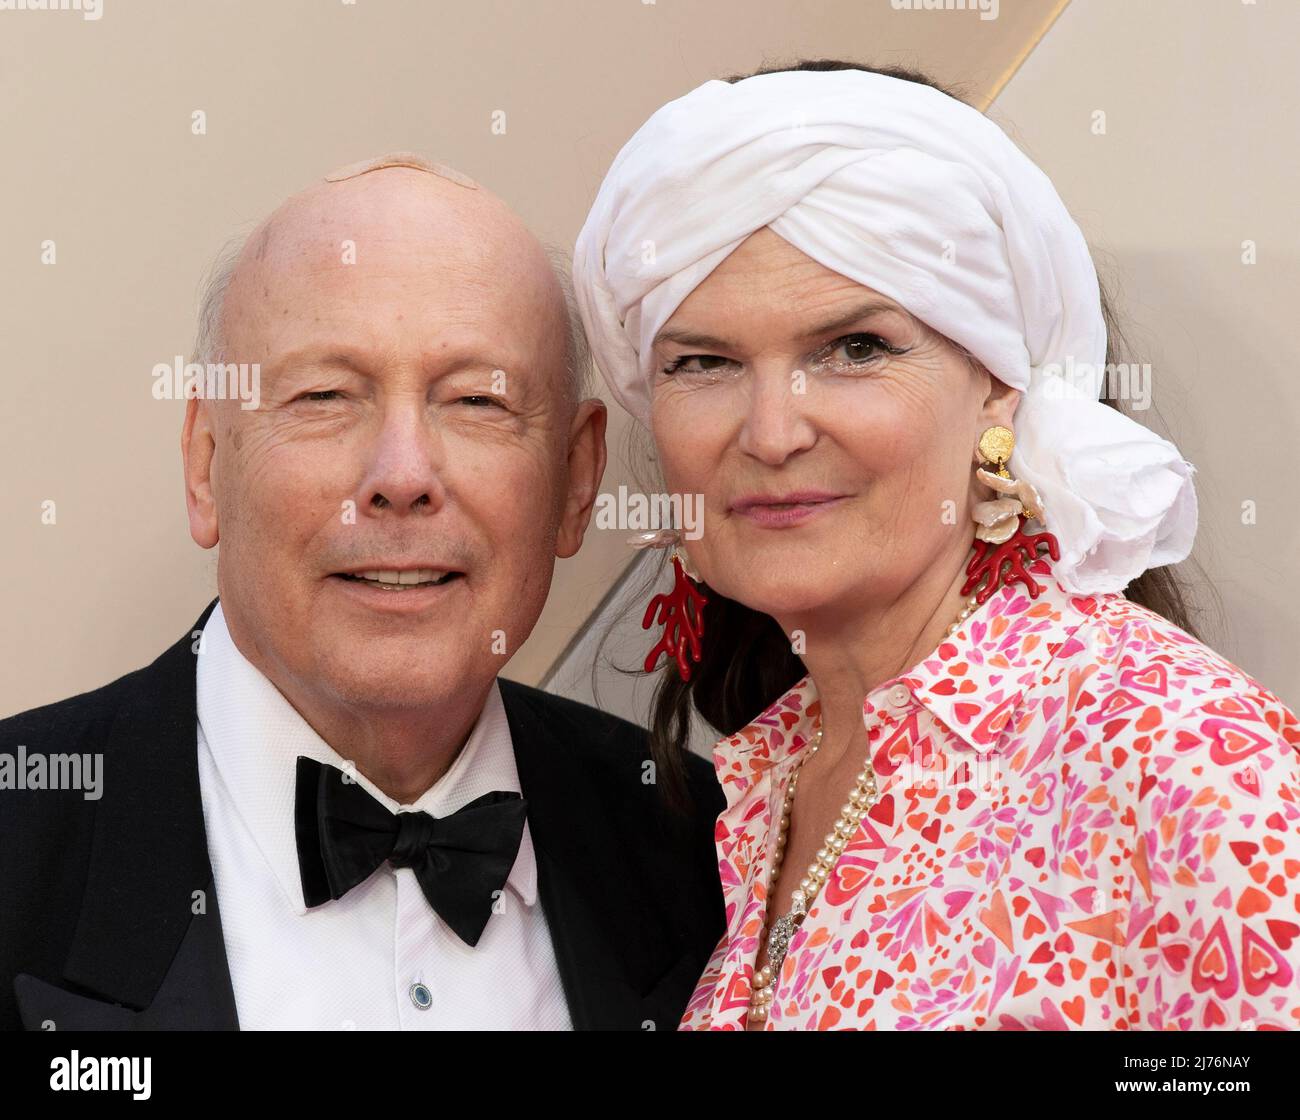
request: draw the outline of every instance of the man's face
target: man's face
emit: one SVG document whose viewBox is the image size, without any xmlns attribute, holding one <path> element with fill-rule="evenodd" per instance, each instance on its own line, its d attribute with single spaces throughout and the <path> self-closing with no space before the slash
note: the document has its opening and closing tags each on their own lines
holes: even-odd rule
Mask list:
<svg viewBox="0 0 1300 1120">
<path fill-rule="evenodd" d="M 545 602 L 555 556 L 576 552 L 603 464 L 603 413 L 591 424 L 591 405 L 575 411 L 566 393 L 563 303 L 540 248 L 492 198 L 411 170 L 386 170 L 298 196 L 273 220 L 263 244 L 255 234 L 232 281 L 225 312 L 226 361 L 261 363 L 261 404 L 248 412 L 233 402 L 193 404 L 211 418 L 210 497 L 221 546 L 218 580 L 224 611 L 240 648 L 285 691 L 355 708 L 422 708 L 465 688 L 482 689 L 527 637 Z M 600 463 L 591 478 L 593 425 Z"/>
</svg>

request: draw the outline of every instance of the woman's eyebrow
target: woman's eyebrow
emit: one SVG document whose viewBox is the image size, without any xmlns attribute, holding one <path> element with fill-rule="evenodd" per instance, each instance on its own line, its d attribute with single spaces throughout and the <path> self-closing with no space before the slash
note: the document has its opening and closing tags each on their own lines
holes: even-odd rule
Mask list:
<svg viewBox="0 0 1300 1120">
<path fill-rule="evenodd" d="M 872 315 L 884 312 L 902 313 L 900 308 L 893 303 L 874 300 L 859 305 L 847 312 L 800 333 L 797 337 L 801 341 L 807 341 L 851 326 Z"/>
<path fill-rule="evenodd" d="M 874 314 L 885 312 L 903 313 L 896 304 L 875 300 L 864 303 L 800 333 L 797 337 L 801 343 L 825 335 L 852 325 Z M 664 328 L 656 337 L 653 346 L 667 342 L 687 346 L 727 350 L 733 347 L 733 343 L 725 339 L 687 329 Z"/>
<path fill-rule="evenodd" d="M 676 343 L 681 345 L 711 349 L 729 349 L 733 345 L 726 340 L 690 330 L 665 328 L 659 332 L 652 345 L 656 346 L 666 342 Z"/>
</svg>

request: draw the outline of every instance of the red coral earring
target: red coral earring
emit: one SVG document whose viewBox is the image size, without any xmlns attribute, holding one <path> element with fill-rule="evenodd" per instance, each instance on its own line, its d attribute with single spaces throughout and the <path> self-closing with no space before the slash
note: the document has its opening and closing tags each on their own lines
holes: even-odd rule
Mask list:
<svg viewBox="0 0 1300 1120">
<path fill-rule="evenodd" d="M 666 653 L 675 660 L 682 681 L 691 680 L 691 663 L 701 661 L 704 626 L 703 609 L 708 600 L 688 573 L 680 549 L 676 546 L 680 536 L 673 529 L 642 533 L 628 542 L 636 548 L 673 546 L 674 585 L 671 590 L 652 597 L 643 616 L 642 629 L 650 629 L 656 622 L 663 627 L 662 634 L 645 659 L 644 668 L 646 672 L 654 672 L 662 654 Z"/>
<path fill-rule="evenodd" d="M 979 479 L 1006 497 L 976 504 L 971 514 L 977 523 L 975 552 L 967 568 L 967 579 L 960 592 L 967 596 L 978 586 L 976 602 L 981 605 L 1001 587 L 1018 581 L 1024 584 L 1031 598 L 1036 598 L 1043 589 L 1026 571 L 1025 565 L 1037 558 L 1039 546 L 1045 546 L 1053 561 L 1060 558 L 1058 541 L 1050 532 L 1026 533 L 1024 527 L 1026 516 L 1043 522 L 1043 504 L 1035 488 L 1028 481 L 1013 479 L 1006 467 L 1014 447 L 1014 434 L 1005 426 L 992 426 L 981 435 L 978 448 L 981 458 L 995 467 L 994 471 L 977 468 Z"/>
</svg>

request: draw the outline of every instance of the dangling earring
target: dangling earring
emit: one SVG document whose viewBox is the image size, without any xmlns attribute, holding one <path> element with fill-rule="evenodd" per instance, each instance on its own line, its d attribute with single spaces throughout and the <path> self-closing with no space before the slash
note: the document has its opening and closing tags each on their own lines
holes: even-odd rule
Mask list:
<svg viewBox="0 0 1300 1120">
<path fill-rule="evenodd" d="M 960 593 L 966 595 L 980 585 L 976 600 L 981 605 L 1000 587 L 1018 581 L 1024 584 L 1032 599 L 1044 589 L 1025 571 L 1025 565 L 1037 559 L 1039 545 L 1045 545 L 1052 560 L 1059 560 L 1059 544 L 1051 532 L 1027 534 L 1024 529 L 1026 515 L 1043 523 L 1044 507 L 1036 490 L 1028 481 L 1014 479 L 1006 468 L 1014 447 L 1014 433 L 1004 426 L 993 426 L 984 431 L 977 446 L 980 457 L 994 467 L 994 472 L 977 467 L 977 476 L 984 483 L 1007 497 L 976 503 L 971 516 L 977 522 L 975 552 L 967 568 L 968 578 Z"/>
<path fill-rule="evenodd" d="M 667 653 L 675 659 L 681 679 L 689 683 L 691 676 L 691 662 L 700 662 L 704 627 L 703 609 L 709 599 L 698 589 L 693 573 L 689 573 L 680 546 L 680 533 L 673 529 L 662 529 L 638 534 L 628 539 L 630 545 L 638 549 L 671 547 L 674 572 L 674 587 L 668 592 L 655 595 L 649 603 L 643 617 L 642 628 L 649 629 L 656 621 L 663 626 L 663 633 L 644 661 L 644 671 L 653 673 L 662 653 Z"/>
</svg>

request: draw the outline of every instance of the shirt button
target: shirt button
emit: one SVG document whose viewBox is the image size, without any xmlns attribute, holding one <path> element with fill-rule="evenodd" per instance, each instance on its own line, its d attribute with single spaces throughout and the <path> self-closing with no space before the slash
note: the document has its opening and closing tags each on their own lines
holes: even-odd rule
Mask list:
<svg viewBox="0 0 1300 1120">
<path fill-rule="evenodd" d="M 413 1005 L 419 1010 L 426 1010 L 430 1008 L 432 1003 L 432 995 L 430 989 L 422 983 L 417 983 L 410 985 L 409 994 Z"/>
<path fill-rule="evenodd" d="M 888 700 L 891 705 L 896 708 L 902 708 L 907 706 L 913 697 L 910 690 L 907 686 L 900 684 L 896 684 L 889 689 L 888 696 Z"/>
</svg>

